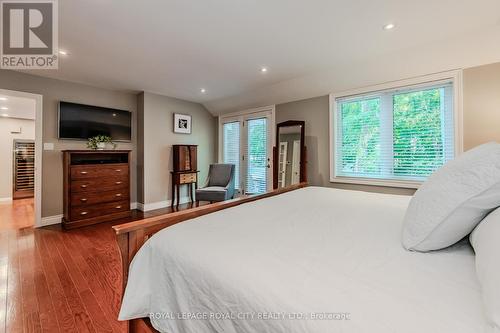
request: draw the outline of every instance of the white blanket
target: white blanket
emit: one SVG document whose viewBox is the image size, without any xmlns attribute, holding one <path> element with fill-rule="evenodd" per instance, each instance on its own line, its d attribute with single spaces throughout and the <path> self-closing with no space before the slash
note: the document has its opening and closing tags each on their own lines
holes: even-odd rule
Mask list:
<svg viewBox="0 0 500 333">
<path fill-rule="evenodd" d="M 479 287 L 475 273 L 473 252 L 467 243 L 441 251 L 423 254 L 405 251 L 401 245 L 401 224 L 410 197 L 312 187 L 303 189 L 225 210 L 175 225 L 156 234 L 138 252 L 131 265 L 128 282 L 119 318 L 123 320 L 151 316 L 153 326 L 161 332 L 225 332 L 252 333 L 275 332 L 383 333 L 394 332 L 481 332 L 486 328 Z"/>
</svg>

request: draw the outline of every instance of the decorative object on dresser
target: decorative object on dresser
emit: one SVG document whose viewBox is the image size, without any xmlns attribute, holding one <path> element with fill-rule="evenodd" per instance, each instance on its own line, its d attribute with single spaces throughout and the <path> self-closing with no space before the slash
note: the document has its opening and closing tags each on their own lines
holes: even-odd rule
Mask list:
<svg viewBox="0 0 500 333">
<path fill-rule="evenodd" d="M 305 142 L 305 121 L 299 121 L 291 120 L 277 124 L 276 137 L 276 145 L 273 149 L 273 156 L 274 160 L 273 167 L 273 189 L 286 187 L 307 181 L 306 172 L 306 166 L 307 160 Z"/>
<path fill-rule="evenodd" d="M 188 185 L 190 200 L 194 203 L 193 190 L 193 184 L 196 190 L 198 187 L 198 180 L 197 159 L 197 145 L 173 145 L 173 171 L 171 171 L 172 177 L 172 195 L 171 206 L 174 206 L 175 202 L 175 198 L 177 195 L 177 205 L 179 205 L 180 199 L 180 185 Z"/>
<path fill-rule="evenodd" d="M 190 115 L 180 114 L 175 113 L 174 116 L 174 132 L 177 133 L 187 134 L 191 134 L 191 122 L 192 118 Z"/>
<path fill-rule="evenodd" d="M 64 208 L 63 227 L 67 229 L 88 225 L 130 216 L 130 167 L 129 150 L 98 151 L 82 150 L 67 150 L 63 152 L 64 174 Z"/>
<path fill-rule="evenodd" d="M 115 149 L 117 145 L 113 142 L 111 137 L 110 136 L 102 135 L 97 135 L 97 136 L 89 138 L 87 144 L 87 148 L 94 150 L 105 150 L 108 145 L 112 147 L 112 149 Z"/>
</svg>

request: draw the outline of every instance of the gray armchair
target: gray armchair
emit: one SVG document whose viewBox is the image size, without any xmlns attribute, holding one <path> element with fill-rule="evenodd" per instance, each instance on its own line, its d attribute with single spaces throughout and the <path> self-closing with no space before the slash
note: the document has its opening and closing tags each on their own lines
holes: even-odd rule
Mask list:
<svg viewBox="0 0 500 333">
<path fill-rule="evenodd" d="M 196 202 L 205 201 L 215 202 L 228 200 L 234 198 L 235 188 L 235 164 L 211 164 L 209 168 L 209 172 L 207 181 L 204 187 L 196 190 Z"/>
</svg>

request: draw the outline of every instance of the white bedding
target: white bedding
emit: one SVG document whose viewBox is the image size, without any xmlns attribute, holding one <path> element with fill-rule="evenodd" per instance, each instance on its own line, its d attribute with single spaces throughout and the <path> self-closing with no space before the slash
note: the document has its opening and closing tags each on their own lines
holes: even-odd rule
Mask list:
<svg viewBox="0 0 500 333">
<path fill-rule="evenodd" d="M 120 314 L 122 320 L 149 316 L 153 312 L 152 325 L 160 331 L 172 333 L 183 332 L 253 332 L 333 332 L 353 333 L 424 332 L 483 332 L 486 326 L 475 269 L 473 251 L 467 243 L 437 252 L 419 253 L 405 251 L 401 245 L 401 224 L 410 197 L 312 187 L 295 191 L 204 216 L 163 230 L 150 239 L 139 251 L 131 264 L 128 282 Z M 335 319 L 319 320 L 310 318 L 321 313 L 336 313 Z M 204 320 L 212 315 L 218 319 Z"/>
</svg>

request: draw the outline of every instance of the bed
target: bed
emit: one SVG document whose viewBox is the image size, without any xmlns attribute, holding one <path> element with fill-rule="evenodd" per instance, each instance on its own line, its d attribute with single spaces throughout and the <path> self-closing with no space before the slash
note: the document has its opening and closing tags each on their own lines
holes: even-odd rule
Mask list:
<svg viewBox="0 0 500 333">
<path fill-rule="evenodd" d="M 284 190 L 261 198 L 206 207 L 184 214 L 116 227 L 124 262 L 124 274 L 129 273 L 119 319 L 131 321 L 131 331 L 141 331 L 138 320 L 149 317 L 154 330 L 171 333 L 182 332 L 341 332 L 345 333 L 382 332 L 483 332 L 486 328 L 480 290 L 475 271 L 473 250 L 468 243 L 462 242 L 445 250 L 428 253 L 408 252 L 401 245 L 401 225 L 410 197 L 315 187 L 298 186 L 292 190 Z"/>
</svg>

